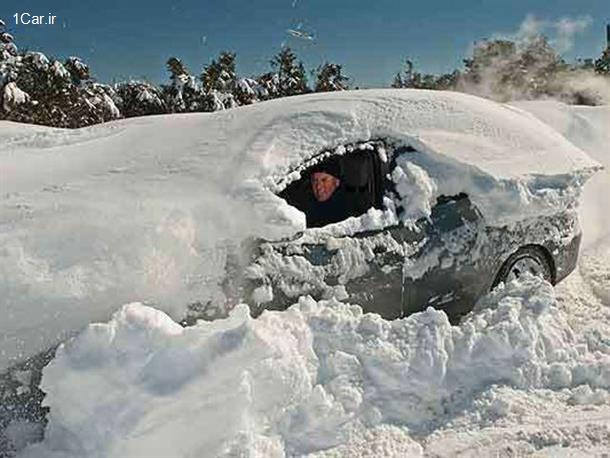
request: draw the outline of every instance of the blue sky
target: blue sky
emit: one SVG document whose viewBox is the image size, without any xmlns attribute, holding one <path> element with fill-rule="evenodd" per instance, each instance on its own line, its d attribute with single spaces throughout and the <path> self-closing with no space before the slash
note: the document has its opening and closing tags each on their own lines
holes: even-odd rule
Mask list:
<svg viewBox="0 0 610 458">
<path fill-rule="evenodd" d="M 1 0 L 0 14 L 15 37 L 18 47 L 41 51 L 58 58 L 77 54 L 88 63 L 98 80 L 108 82 L 130 78 L 145 78 L 154 82 L 166 81 L 165 62 L 172 54 L 182 59 L 193 73 L 199 73 L 203 66 L 224 49 L 237 52 L 239 74 L 252 75 L 267 71 L 269 58 L 285 43 L 293 47 L 308 67 L 312 68 L 327 60 L 343 64 L 346 73 L 361 87 L 385 86 L 389 84 L 405 57 L 409 56 L 420 70 L 436 73 L 458 68 L 474 41 L 500 34 L 514 34 L 529 13 L 542 22 L 542 30 L 553 37 L 557 32 L 556 24 L 563 18 L 582 19 L 589 25 L 573 36 L 573 47 L 562 54 L 569 60 L 579 57 L 597 57 L 605 45 L 605 24 L 610 21 L 610 7 L 607 0 L 488 0 L 434 1 L 362 0 L 270 0 L 256 2 L 241 0 L 66 0 Z M 54 14 L 58 18 L 55 26 L 15 25 L 14 14 L 24 12 L 36 15 Z M 300 22 L 302 29 L 316 33 L 316 41 L 310 42 L 289 37 L 285 29 L 297 27 Z"/>
</svg>

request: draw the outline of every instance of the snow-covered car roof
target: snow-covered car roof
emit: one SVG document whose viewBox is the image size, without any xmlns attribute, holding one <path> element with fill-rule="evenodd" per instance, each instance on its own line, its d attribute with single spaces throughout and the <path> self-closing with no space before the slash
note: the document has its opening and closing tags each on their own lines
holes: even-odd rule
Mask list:
<svg viewBox="0 0 610 458">
<path fill-rule="evenodd" d="M 33 126 L 31 136 L 18 140 L 18 144 L 44 147 L 78 145 L 85 141 L 84 149 L 91 150 L 91 140 L 120 132 L 121 142 L 134 145 L 130 152 L 121 148 L 120 156 L 127 160 L 132 156 L 140 161 L 153 152 L 159 156 L 171 156 L 174 162 L 187 157 L 214 158 L 214 165 L 246 170 L 247 175 L 254 176 L 282 174 L 325 149 L 373 138 L 390 138 L 404 141 L 416 147 L 477 168 L 484 173 L 501 178 L 514 178 L 536 175 L 559 175 L 598 168 L 598 164 L 554 130 L 530 114 L 515 107 L 456 92 L 400 89 L 382 89 L 322 93 L 285 98 L 213 114 L 201 114 L 157 116 L 119 121 L 78 131 L 67 131 L 58 137 L 45 132 L 53 130 Z M 114 159 L 110 141 L 105 143 L 106 161 Z M 10 123 L 3 123 L 0 133 L 13 130 Z"/>
<path fill-rule="evenodd" d="M 326 148 L 351 142 L 387 137 L 399 139 L 477 168 L 495 177 L 514 178 L 529 175 L 556 175 L 594 168 L 599 165 L 554 130 L 530 114 L 517 108 L 457 92 L 393 89 L 337 92 L 282 99 L 235 112 L 233 116 L 242 132 L 250 131 L 255 139 L 243 146 L 253 154 L 265 158 L 265 165 L 298 162 Z"/>
</svg>

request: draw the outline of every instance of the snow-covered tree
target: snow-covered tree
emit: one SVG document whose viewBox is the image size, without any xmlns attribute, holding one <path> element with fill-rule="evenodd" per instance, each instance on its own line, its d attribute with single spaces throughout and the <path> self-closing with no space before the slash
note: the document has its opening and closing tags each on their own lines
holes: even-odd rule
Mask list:
<svg viewBox="0 0 610 458">
<path fill-rule="evenodd" d="M 12 56 L 16 56 L 18 51 L 17 48 L 13 42 L 15 38 L 9 33 L 5 29 L 6 25 L 2 19 L 0 19 L 0 61 L 8 59 Z"/>
<path fill-rule="evenodd" d="M 405 62 L 405 68 L 403 72 L 398 72 L 395 76 L 393 81 L 390 87 L 397 88 L 405 88 L 409 87 L 410 81 L 412 80 L 413 68 L 413 64 L 411 60 L 407 59 Z"/>
<path fill-rule="evenodd" d="M 2 94 L 2 107 L 5 112 L 9 112 L 14 110 L 18 110 L 22 106 L 29 105 L 30 101 L 30 96 L 18 87 L 15 82 L 10 82 L 4 86 Z"/>
<path fill-rule="evenodd" d="M 246 105 L 254 103 L 261 99 L 261 92 L 258 86 L 258 82 L 254 79 L 250 78 L 238 78 L 233 92 L 236 99 L 239 105 Z"/>
<path fill-rule="evenodd" d="M 274 72 L 268 72 L 259 76 L 256 80 L 256 88 L 258 95 L 259 100 L 267 100 L 279 97 L 280 95 L 280 86 L 278 74 Z"/>
<path fill-rule="evenodd" d="M 71 56 L 65 61 L 64 65 L 71 77 L 73 84 L 79 86 L 82 82 L 90 79 L 90 73 L 88 65 L 84 63 L 81 59 L 77 57 Z"/>
<path fill-rule="evenodd" d="M 83 100 L 86 105 L 90 108 L 89 113 L 89 120 L 88 124 L 100 123 L 115 119 L 121 118 L 122 114 L 118 106 L 120 102 L 120 98 L 116 92 L 111 86 L 92 82 L 87 82 L 82 89 Z"/>
<path fill-rule="evenodd" d="M 238 106 L 239 104 L 236 94 L 238 92 L 237 85 L 237 79 L 235 67 L 235 53 L 225 52 L 220 53 L 218 59 L 213 59 L 210 64 L 204 67 L 200 77 L 204 93 L 205 93 L 203 107 L 204 111 L 215 111 Z"/>
<path fill-rule="evenodd" d="M 200 78 L 205 92 L 210 93 L 215 90 L 221 92 L 230 92 L 234 89 L 236 80 L 235 67 L 235 54 L 230 52 L 222 52 L 217 59 L 213 59 L 209 65 L 205 66 Z"/>
<path fill-rule="evenodd" d="M 278 78 L 278 91 L 280 97 L 302 94 L 309 92 L 306 74 L 303 63 L 297 60 L 296 54 L 288 47 L 284 47 L 277 55 L 273 57 L 270 63 L 273 69 L 277 72 Z"/>
<path fill-rule="evenodd" d="M 175 57 L 170 57 L 166 63 L 166 67 L 170 75 L 170 80 L 174 80 L 182 75 L 188 74 L 188 70 L 181 60 Z"/>
<path fill-rule="evenodd" d="M 317 68 L 314 74 L 316 80 L 314 88 L 314 92 L 320 92 L 339 91 L 348 89 L 349 78 L 342 73 L 342 66 L 340 65 L 327 62 Z"/>
<path fill-rule="evenodd" d="M 120 83 L 116 85 L 115 89 L 119 102 L 118 106 L 121 112 L 124 117 L 132 117 L 167 113 L 168 111 L 161 92 L 158 88 L 148 82 L 132 81 Z"/>
<path fill-rule="evenodd" d="M 175 57 L 171 57 L 166 64 L 167 69 L 170 74 L 170 84 L 162 86 L 163 97 L 169 112 L 189 112 L 202 111 L 202 107 L 204 102 L 204 94 L 201 85 L 194 76 L 190 75 L 185 65 L 180 60 Z"/>
<path fill-rule="evenodd" d="M 5 22 L 0 18 L 0 119 L 5 118 L 6 114 L 19 106 L 28 102 L 30 98 L 28 94 L 23 91 L 16 85 L 15 80 L 18 74 L 19 62 L 17 48 L 13 42 L 14 37 L 5 30 Z"/>
<path fill-rule="evenodd" d="M 80 127 L 119 118 L 120 114 L 113 99 L 111 88 L 91 82 L 88 66 L 77 57 L 71 57 L 63 65 L 59 60 L 51 59 L 39 52 L 18 52 L 16 47 L 12 46 L 0 55 L 0 119 L 39 124 L 60 127 Z"/>
</svg>

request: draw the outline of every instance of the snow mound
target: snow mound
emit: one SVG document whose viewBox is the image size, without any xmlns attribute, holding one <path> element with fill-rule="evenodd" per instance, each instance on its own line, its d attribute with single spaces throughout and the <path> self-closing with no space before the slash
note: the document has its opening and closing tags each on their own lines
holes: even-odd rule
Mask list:
<svg viewBox="0 0 610 458">
<path fill-rule="evenodd" d="M 462 412 L 474 395 L 496 385 L 519 389 L 572 390 L 575 403 L 600 402 L 599 389 L 610 389 L 610 346 L 590 348 L 572 332 L 565 315 L 558 309 L 552 286 L 537 278 L 527 278 L 498 289 L 481 304 L 485 309 L 468 317 L 460 326 L 452 327 L 444 313 L 429 309 L 405 319 L 388 322 L 373 314 L 362 314 L 361 308 L 334 300 L 317 302 L 305 297 L 286 312 L 267 312 L 253 320 L 245 306 L 238 306 L 227 319 L 182 328 L 162 312 L 137 303 L 126 305 L 106 324 L 94 324 L 59 349 L 56 357 L 44 371 L 42 387 L 48 394 L 45 402 L 51 409 L 44 443 L 30 446 L 21 456 L 90 457 L 181 456 L 290 456 L 303 454 L 373 456 L 376 449 L 386 456 L 419 456 L 423 451 L 413 436 L 428 433 Z M 495 412 L 502 412 L 502 405 L 495 403 Z"/>
</svg>

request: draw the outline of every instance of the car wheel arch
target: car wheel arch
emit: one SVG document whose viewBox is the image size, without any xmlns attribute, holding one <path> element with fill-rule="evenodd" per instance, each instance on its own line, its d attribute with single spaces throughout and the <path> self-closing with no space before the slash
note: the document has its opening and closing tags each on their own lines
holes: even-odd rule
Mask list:
<svg viewBox="0 0 610 458">
<path fill-rule="evenodd" d="M 507 256 L 496 270 L 491 287 L 492 290 L 501 282 L 504 275 L 504 272 L 507 268 L 510 262 L 521 253 L 534 252 L 538 253 L 546 262 L 549 269 L 550 277 L 550 283 L 555 286 L 557 277 L 556 263 L 550 251 L 546 246 L 539 244 L 527 244 L 521 246 L 516 250 L 512 252 Z"/>
</svg>

